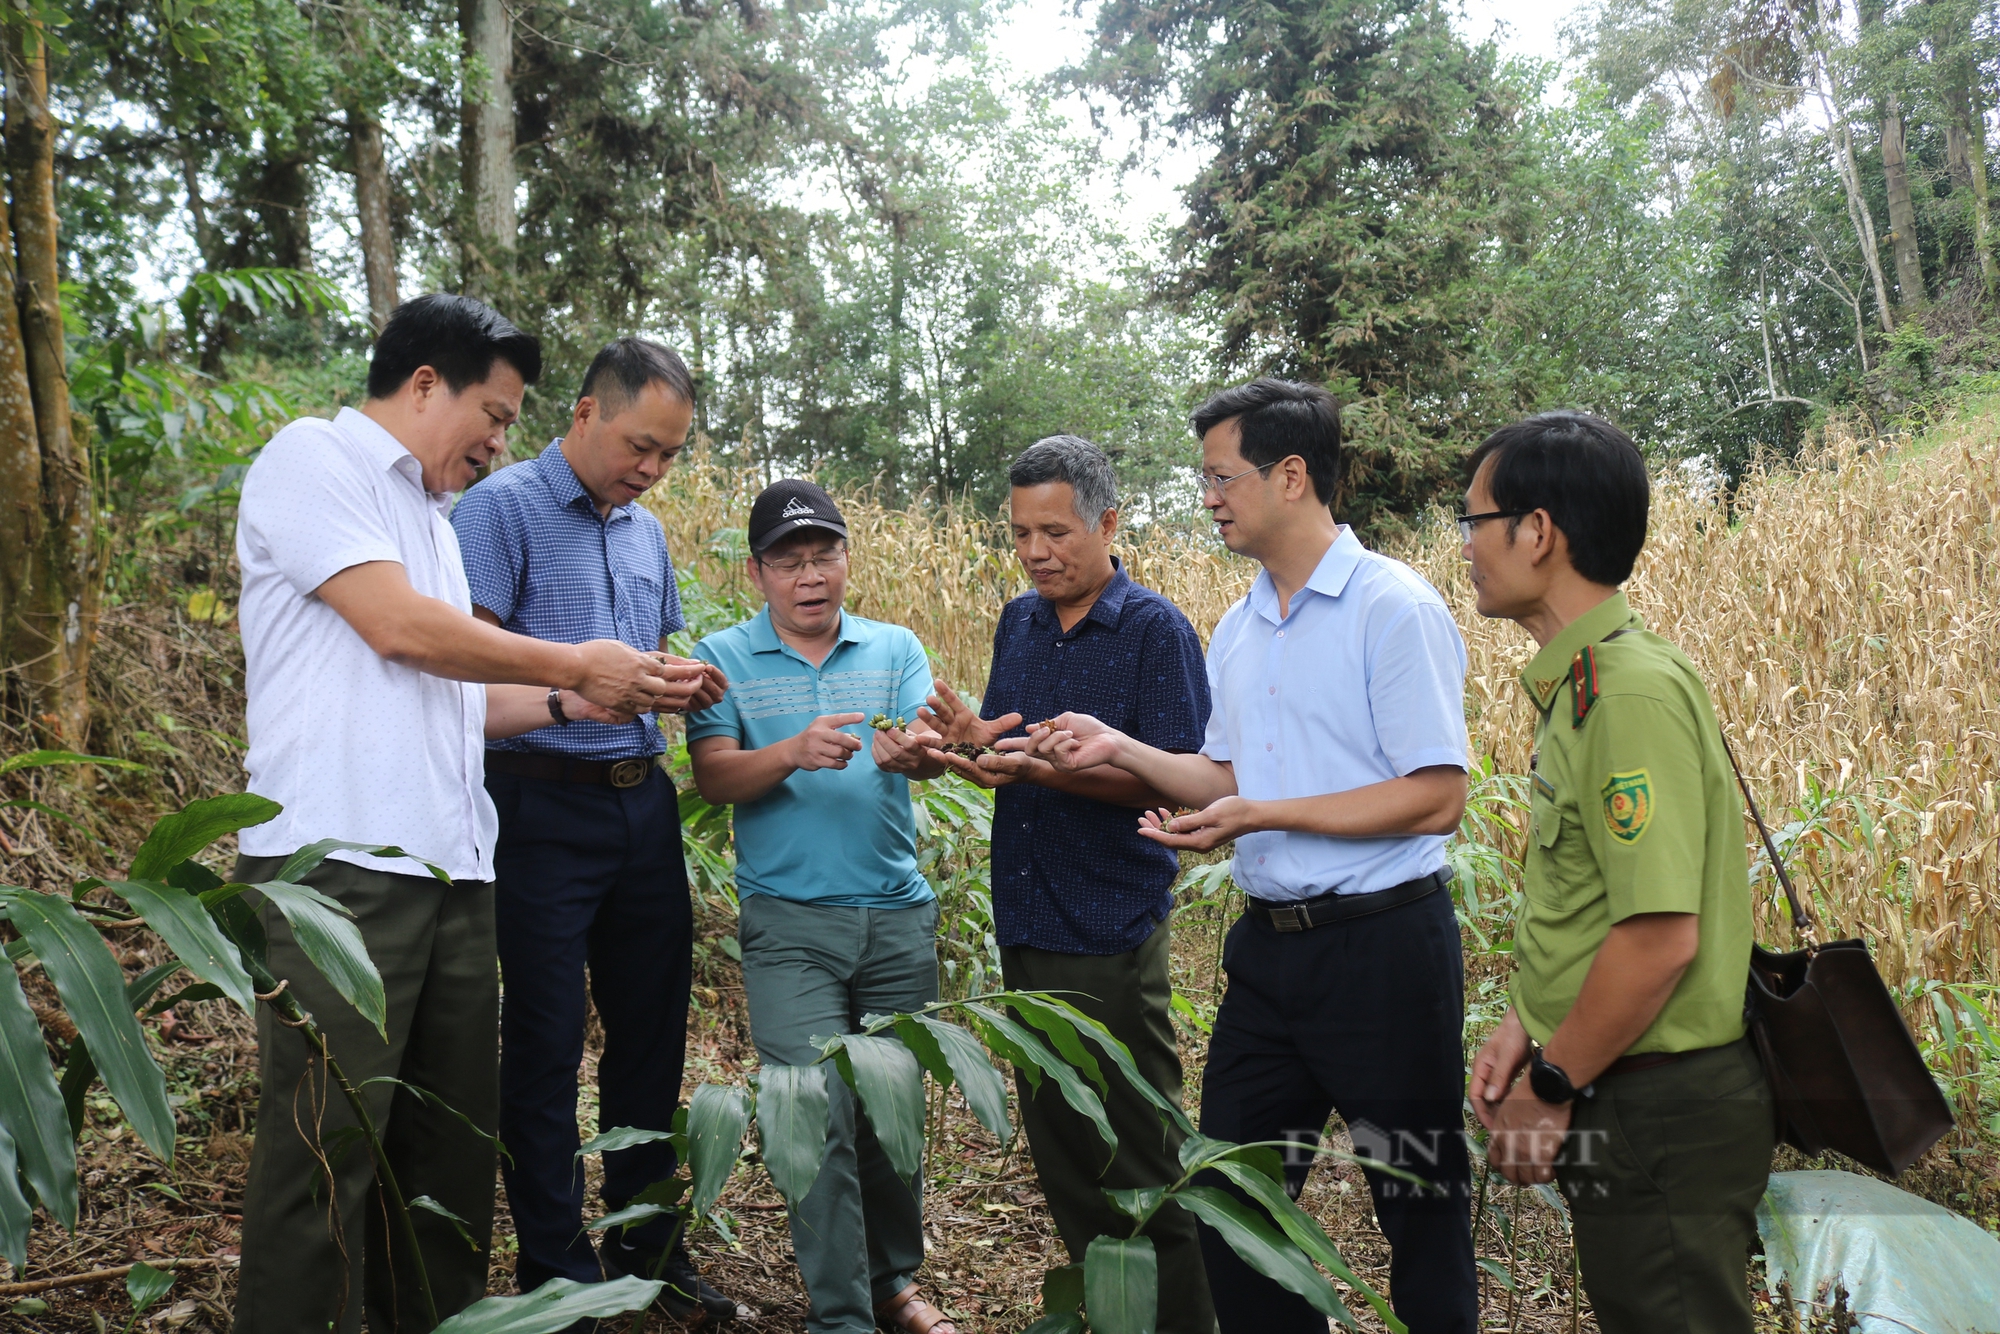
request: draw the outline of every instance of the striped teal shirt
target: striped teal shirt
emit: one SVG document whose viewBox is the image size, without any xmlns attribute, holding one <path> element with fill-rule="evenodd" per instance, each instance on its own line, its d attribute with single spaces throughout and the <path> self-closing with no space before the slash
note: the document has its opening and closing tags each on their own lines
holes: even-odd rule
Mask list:
<svg viewBox="0 0 2000 1334">
<path fill-rule="evenodd" d="M 721 667 L 731 687 L 719 704 L 689 715 L 688 739 L 734 736 L 745 750 L 759 749 L 800 733 L 819 715 L 861 712 L 865 719 L 844 729 L 862 739 L 865 745 L 843 770 L 796 771 L 767 795 L 733 810 L 738 895 L 762 894 L 821 905 L 901 908 L 929 902 L 935 893 L 917 868 L 914 816 L 906 777 L 877 770 L 871 756 L 873 733 L 867 720 L 879 714 L 912 720 L 932 689 L 932 676 L 924 647 L 909 629 L 842 613 L 839 641 L 819 668 L 777 637 L 766 608 L 750 620 L 702 639 L 694 655 Z"/>
</svg>

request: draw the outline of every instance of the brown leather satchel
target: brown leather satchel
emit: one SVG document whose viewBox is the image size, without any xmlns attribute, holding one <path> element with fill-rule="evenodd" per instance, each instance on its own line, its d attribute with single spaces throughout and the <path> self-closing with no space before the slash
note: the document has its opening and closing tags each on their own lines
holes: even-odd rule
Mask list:
<svg viewBox="0 0 2000 1334">
<path fill-rule="evenodd" d="M 1795 935 L 1804 948 L 1781 954 L 1753 945 L 1745 1013 L 1776 1100 L 1782 1140 L 1812 1155 L 1831 1149 L 1892 1177 L 1908 1168 L 1953 1126 L 1953 1115 L 1861 940 L 1851 939 L 1819 943 L 1812 918 L 1805 910 L 1725 736 L 1724 748 L 1790 907 Z"/>
</svg>

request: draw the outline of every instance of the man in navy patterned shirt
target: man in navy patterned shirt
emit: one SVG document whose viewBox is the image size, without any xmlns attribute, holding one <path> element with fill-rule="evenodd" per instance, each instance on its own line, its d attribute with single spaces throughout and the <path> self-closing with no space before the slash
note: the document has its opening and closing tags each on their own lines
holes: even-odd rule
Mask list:
<svg viewBox="0 0 2000 1334">
<path fill-rule="evenodd" d="M 941 680 L 925 717 L 948 741 L 990 745 L 1034 722 L 1074 711 L 1112 717 L 1162 750 L 1197 752 L 1209 717 L 1209 695 L 1201 642 L 1185 616 L 1166 598 L 1133 582 L 1110 551 L 1117 524 L 1115 479 L 1109 461 L 1095 446 L 1072 435 L 1034 443 L 1010 467 L 1012 525 L 1018 557 L 1036 588 L 1006 605 L 997 628 L 989 683 L 977 718 Z M 991 839 L 993 908 L 1006 985 L 1011 989 L 1060 992 L 1128 1045 L 1141 1072 L 1168 1098 L 1181 1098 L 1182 1074 L 1170 1012 L 1168 916 L 1178 857 L 1137 834 L 1137 814 L 1162 800 L 1149 786 L 1118 769 L 1065 774 L 1045 761 L 1018 754 L 981 755 L 976 762 L 935 749 L 961 775 L 997 791 Z M 1098 1234 L 1125 1235 L 1129 1225 L 1104 1197 L 1103 1189 L 1168 1185 L 1179 1177 L 1178 1139 L 1163 1136 L 1156 1109 L 1115 1079 L 1105 1103 L 1120 1146 L 1110 1161 L 1095 1128 L 1048 1087 L 1038 1092 L 1018 1079 L 1023 1123 L 1054 1220 L 1074 1261 Z M 1159 1251 L 1159 1329 L 1166 1334 L 1211 1334 L 1215 1326 L 1194 1220 L 1176 1207 L 1157 1212 L 1147 1230 Z"/>
<path fill-rule="evenodd" d="M 650 714 L 603 722 L 572 718 L 564 694 L 550 691 L 548 725 L 488 746 L 485 779 L 501 819 L 495 856 L 497 936 L 503 982 L 500 1136 L 510 1153 L 502 1172 L 519 1240 L 516 1283 L 524 1293 L 557 1276 L 583 1282 L 632 1271 L 669 1280 L 660 1304 L 674 1315 L 731 1319 L 736 1305 L 698 1279 L 668 1219 L 605 1237 L 601 1258 L 580 1226 L 583 1190 L 576 1117 L 577 1078 L 584 1048 L 585 974 L 606 1035 L 599 1076 L 599 1125 L 670 1130 L 682 1083 L 693 930 L 675 787 L 657 761 L 665 743 Z M 693 384 L 682 359 L 663 346 L 625 337 L 602 349 L 587 371 L 569 432 L 534 459 L 500 471 L 468 491 L 453 514 L 477 617 L 525 635 L 562 642 L 612 638 L 657 656 L 677 689 L 659 707 L 678 711 L 713 704 L 727 685 L 718 669 L 666 654 L 667 636 L 683 627 L 674 573 L 659 520 L 635 503 L 683 449 L 693 414 Z M 601 1196 L 611 1211 L 676 1170 L 672 1149 L 658 1141 L 606 1154 Z"/>
</svg>

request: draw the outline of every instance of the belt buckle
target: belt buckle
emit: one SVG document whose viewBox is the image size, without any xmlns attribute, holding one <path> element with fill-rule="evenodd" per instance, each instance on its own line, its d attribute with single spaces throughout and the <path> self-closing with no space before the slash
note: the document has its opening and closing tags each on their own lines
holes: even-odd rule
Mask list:
<svg viewBox="0 0 2000 1334">
<path fill-rule="evenodd" d="M 610 766 L 608 776 L 612 786 L 623 789 L 637 786 L 644 782 L 652 765 L 649 760 L 637 758 L 629 758 L 613 762 Z"/>
<path fill-rule="evenodd" d="M 1270 914 L 1272 924 L 1276 930 L 1282 933 L 1302 932 L 1305 928 L 1299 909 L 1294 904 L 1272 908 Z"/>
</svg>

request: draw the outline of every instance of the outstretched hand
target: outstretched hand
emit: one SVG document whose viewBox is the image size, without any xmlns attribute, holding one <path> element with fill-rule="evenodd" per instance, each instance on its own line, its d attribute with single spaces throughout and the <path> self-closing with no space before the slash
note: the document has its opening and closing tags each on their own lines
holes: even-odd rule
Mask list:
<svg viewBox="0 0 2000 1334">
<path fill-rule="evenodd" d="M 861 739 L 839 729 L 864 721 L 865 714 L 854 712 L 816 717 L 806 729 L 792 738 L 789 758 L 793 768 L 800 770 L 845 769 L 849 760 L 862 749 Z"/>
<path fill-rule="evenodd" d="M 1254 805 L 1242 796 L 1232 795 L 1221 798 L 1202 810 L 1177 816 L 1165 808 L 1147 811 L 1140 816 L 1138 833 L 1166 847 L 1196 851 L 1210 851 L 1244 834 L 1260 832 L 1254 821 Z"/>
<path fill-rule="evenodd" d="M 1031 724 L 1027 737 L 1004 739 L 996 745 L 1000 751 L 1022 753 L 1047 762 L 1063 772 L 1074 772 L 1114 763 L 1125 740 L 1124 734 L 1088 714 L 1070 712 L 1048 721 Z"/>
<path fill-rule="evenodd" d="M 1018 713 L 1010 713 L 990 722 L 982 719 L 943 678 L 934 678 L 934 692 L 927 697 L 927 706 L 919 708 L 917 718 L 936 731 L 942 744 L 970 744 L 976 746 L 993 746 L 1005 733 L 1021 726 L 1022 716 Z"/>
</svg>

